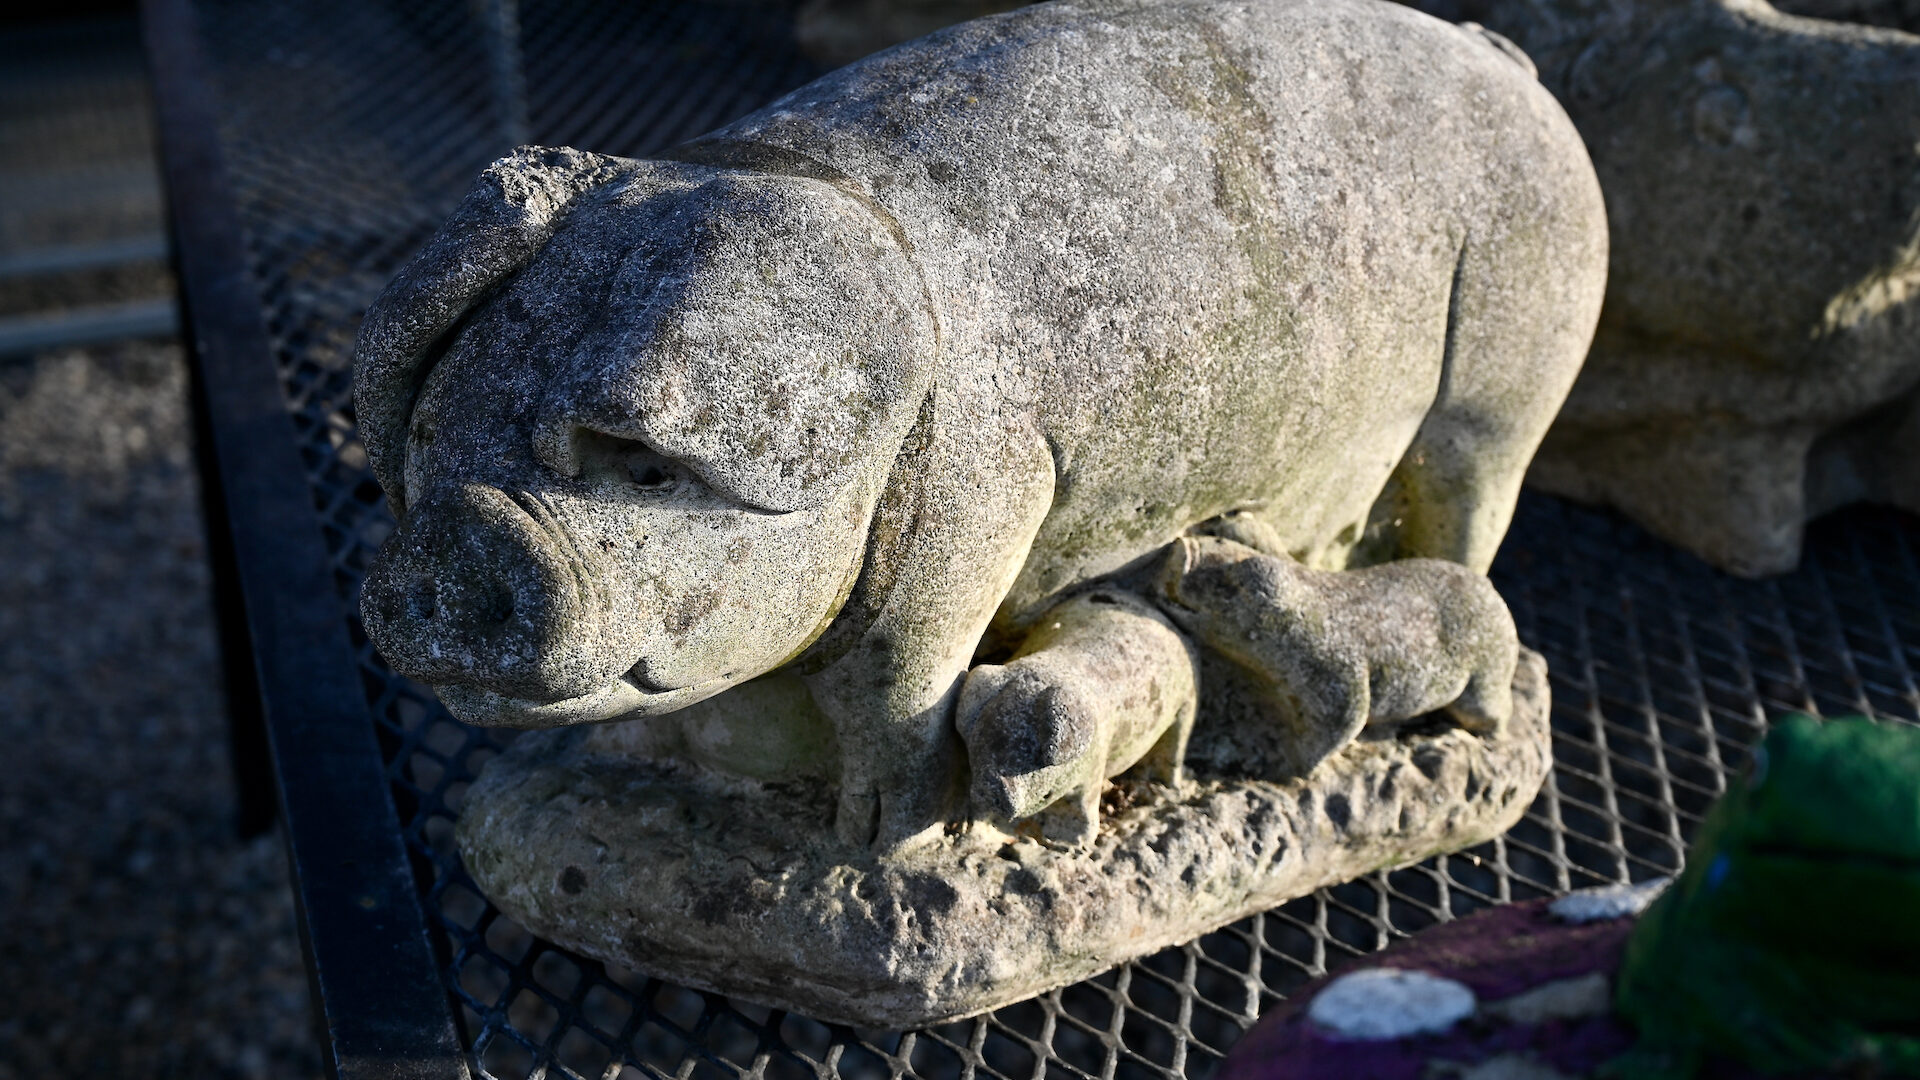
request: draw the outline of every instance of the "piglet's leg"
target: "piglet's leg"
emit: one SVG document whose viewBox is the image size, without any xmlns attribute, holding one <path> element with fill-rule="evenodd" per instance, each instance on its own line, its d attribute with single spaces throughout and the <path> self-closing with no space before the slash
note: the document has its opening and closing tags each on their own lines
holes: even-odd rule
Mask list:
<svg viewBox="0 0 1920 1080">
<path fill-rule="evenodd" d="M 1201 642 L 1244 669 L 1281 701 L 1291 700 L 1297 706 L 1287 718 L 1291 766 L 1301 776 L 1353 740 L 1364 727 L 1372 707 L 1365 647 L 1342 626 L 1329 605 L 1289 559 L 1261 554 L 1243 544 L 1215 537 L 1183 538 L 1174 546 L 1162 582 L 1172 619 Z"/>
<path fill-rule="evenodd" d="M 1101 794 L 1105 785 L 1096 779 L 1072 797 L 1062 802 L 1071 804 L 1071 813 L 1065 815 L 1057 830 L 1057 839 L 1074 846 L 1082 846 L 1091 842 L 1097 835 L 1099 827 Z"/>
<path fill-rule="evenodd" d="M 1180 786 L 1184 778 L 1184 763 L 1197 710 L 1197 702 L 1183 706 L 1172 722 L 1138 765 L 1138 770 L 1147 780 L 1175 788 Z"/>
<path fill-rule="evenodd" d="M 1512 682 L 1514 669 L 1517 665 L 1517 649 L 1507 653 L 1514 658 L 1510 661 L 1502 657 L 1493 662 L 1485 663 L 1474 671 L 1460 697 L 1450 705 L 1448 710 L 1465 729 L 1483 735 L 1496 735 L 1502 733 L 1511 714 L 1513 697 Z"/>
</svg>

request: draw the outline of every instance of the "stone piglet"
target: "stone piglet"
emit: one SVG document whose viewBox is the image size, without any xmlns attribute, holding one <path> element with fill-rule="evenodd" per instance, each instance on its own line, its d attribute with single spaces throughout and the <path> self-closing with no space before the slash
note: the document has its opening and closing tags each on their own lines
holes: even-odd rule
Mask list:
<svg viewBox="0 0 1920 1080">
<path fill-rule="evenodd" d="M 1147 779 L 1178 789 L 1197 704 L 1197 658 L 1186 638 L 1162 615 L 1137 597 L 1115 589 L 1103 588 L 1072 598 L 1053 608 L 1027 636 L 1019 652 L 1005 665 L 983 664 L 971 669 L 958 702 L 956 726 L 967 749 L 972 810 L 1004 827 L 1063 803 L 1066 820 L 1057 838 L 1082 845 L 1098 830 L 1100 798 L 1108 779 L 1136 769 Z"/>
<path fill-rule="evenodd" d="M 953 706 L 982 636 L 1014 644 L 1065 596 L 1149 562 L 1193 525 L 1237 508 L 1266 518 L 1286 547 L 1316 565 L 1342 565 L 1374 516 L 1397 523 L 1367 557 L 1433 556 L 1484 570 L 1505 532 L 1526 465 L 1580 366 L 1604 289 L 1605 225 L 1598 188 L 1576 131 L 1527 70 L 1477 35 L 1378 0 L 1279 0 L 1046 4 L 957 26 L 855 63 L 654 162 L 532 148 L 499 162 L 368 312 L 356 350 L 356 410 L 371 465 L 402 519 L 368 572 L 361 612 L 380 652 L 470 722 L 535 727 L 661 715 L 773 671 L 796 677 L 835 733 L 838 836 L 883 851 L 939 834 L 965 789 Z"/>
<path fill-rule="evenodd" d="M 1287 741 L 1294 771 L 1302 775 L 1357 736 L 1366 725 L 1396 722 L 1446 708 L 1468 731 L 1499 732 L 1512 712 L 1512 684 L 1520 647 L 1511 614 L 1487 577 L 1445 560 L 1410 559 L 1344 572 L 1316 571 L 1219 536 L 1184 537 L 1172 550 L 1163 579 L 1169 615 L 1204 644 L 1240 665 L 1290 706 L 1281 713 L 1292 728 Z"/>
</svg>

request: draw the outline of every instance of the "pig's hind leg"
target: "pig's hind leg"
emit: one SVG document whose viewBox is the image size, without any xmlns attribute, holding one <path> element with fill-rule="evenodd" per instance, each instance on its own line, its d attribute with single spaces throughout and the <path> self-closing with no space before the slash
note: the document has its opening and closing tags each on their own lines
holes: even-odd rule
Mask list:
<svg viewBox="0 0 1920 1080">
<path fill-rule="evenodd" d="M 1443 558 L 1485 574 L 1508 528 L 1528 465 L 1580 370 L 1597 316 L 1604 266 L 1604 222 L 1595 199 L 1590 222 L 1577 213 L 1547 216 L 1534 240 L 1498 248 L 1469 236 L 1463 240 L 1451 286 L 1436 397 L 1388 485 L 1398 504 L 1375 516 L 1398 522 L 1394 556 Z"/>
</svg>

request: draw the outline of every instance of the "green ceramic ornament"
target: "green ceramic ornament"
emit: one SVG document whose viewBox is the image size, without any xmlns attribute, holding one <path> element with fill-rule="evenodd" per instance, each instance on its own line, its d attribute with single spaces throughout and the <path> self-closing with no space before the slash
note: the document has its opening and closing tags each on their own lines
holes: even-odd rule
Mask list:
<svg viewBox="0 0 1920 1080">
<path fill-rule="evenodd" d="M 1617 988 L 1617 1008 L 1641 1033 L 1637 1048 L 1606 1066 L 1605 1075 L 1650 1080 L 1692 1077 L 1706 1054 L 1720 1055 L 1767 1074 L 1806 1073 L 1920 1077 L 1920 729 L 1850 718 L 1824 723 L 1796 714 L 1775 727 L 1756 751 L 1752 767 L 1710 812 L 1694 844 L 1686 870 L 1642 920 L 1630 941 Z"/>
</svg>

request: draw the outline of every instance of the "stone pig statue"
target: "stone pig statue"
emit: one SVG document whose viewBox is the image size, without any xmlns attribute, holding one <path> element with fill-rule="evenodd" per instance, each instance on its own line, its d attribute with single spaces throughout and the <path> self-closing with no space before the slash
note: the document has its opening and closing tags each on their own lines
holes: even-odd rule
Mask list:
<svg viewBox="0 0 1920 1080">
<path fill-rule="evenodd" d="M 1738 575 L 1790 570 L 1798 561 L 1804 522 L 1841 504 L 1869 499 L 1920 511 L 1920 62 L 1920 36 L 1784 14 L 1760 0 L 1419 0 L 1424 10 L 1483 23 L 1523 46 L 1587 140 L 1607 201 L 1613 251 L 1606 304 L 1585 370 L 1540 452 L 1530 479 L 1544 490 L 1617 507 L 1657 534 Z M 1892 2 L 1853 4 L 1860 14 L 1892 20 L 1902 15 Z M 1811 10 L 1847 10 L 1844 4 L 1801 0 Z"/>
<path fill-rule="evenodd" d="M 1048 4 L 961 25 L 846 67 L 654 162 L 527 148 L 489 168 L 443 229 L 370 308 L 358 342 L 356 406 L 370 461 L 402 522 L 368 571 L 361 612 L 381 654 L 470 722 L 535 727 L 664 714 L 779 668 L 799 675 L 837 737 L 839 837 L 886 852 L 938 829 L 964 786 L 952 709 L 982 635 L 1012 642 L 1072 589 L 1146 563 L 1191 525 L 1237 508 L 1261 516 L 1301 558 L 1335 566 L 1367 531 L 1381 554 L 1444 558 L 1484 571 L 1503 535 L 1527 464 L 1579 368 L 1604 289 L 1605 226 L 1598 188 L 1575 130 L 1529 73 L 1478 35 L 1378 0 L 1280 0 L 1268 3 Z"/>
<path fill-rule="evenodd" d="M 1356 737 L 1365 726 L 1408 720 L 1445 708 L 1468 731 L 1494 733 L 1504 726 L 1512 711 L 1512 683 L 1519 654 L 1517 631 L 1505 603 L 1487 577 L 1447 561 L 1411 558 L 1348 572 L 1320 572 L 1221 536 L 1186 537 L 1173 549 L 1162 577 L 1162 590 L 1175 622 L 1290 702 L 1292 768 L 1301 776 Z"/>
<path fill-rule="evenodd" d="M 1198 704 L 1197 659 L 1188 641 L 1157 609 L 1117 589 L 1099 589 L 1070 599 L 1050 610 L 1027 636 L 1019 652 L 1005 665 L 981 664 L 968 673 L 956 709 L 956 727 L 966 747 L 971 774 L 971 807 L 1004 827 L 1064 801 L 1067 821 L 1058 838 L 1074 844 L 1086 844 L 1098 828 L 1100 799 L 1107 780 L 1137 768 L 1146 779 L 1177 788 Z"/>
</svg>

